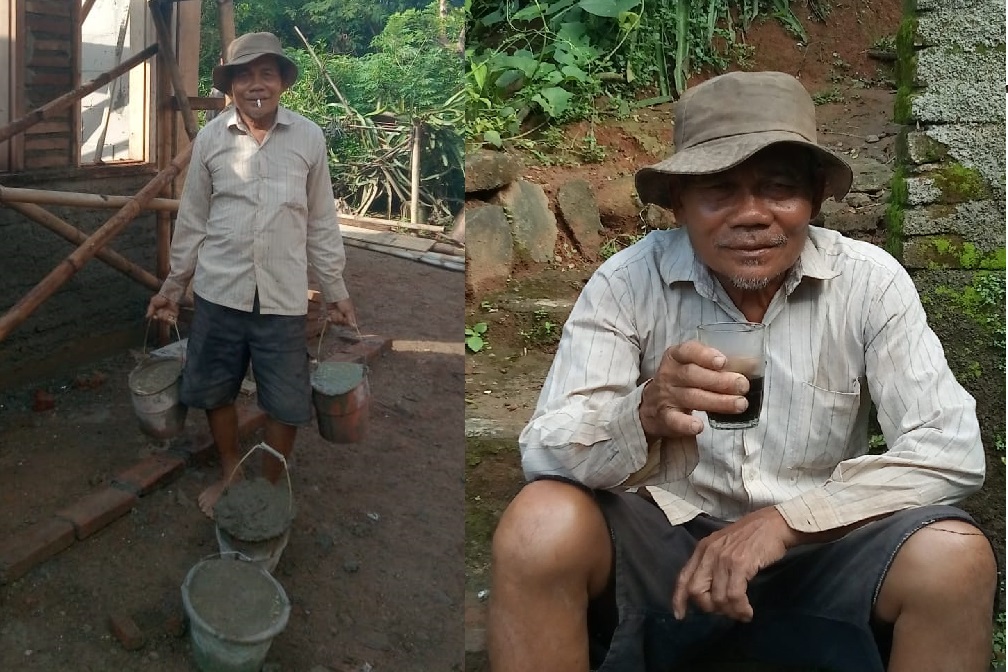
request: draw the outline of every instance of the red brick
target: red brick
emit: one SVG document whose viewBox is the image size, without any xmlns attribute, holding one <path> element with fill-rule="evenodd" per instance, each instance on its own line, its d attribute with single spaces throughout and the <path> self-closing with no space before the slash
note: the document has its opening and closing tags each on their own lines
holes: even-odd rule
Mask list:
<svg viewBox="0 0 1008 672">
<path fill-rule="evenodd" d="M 56 512 L 56 516 L 64 519 L 73 524 L 78 539 L 84 539 L 96 532 L 128 512 L 137 502 L 137 495 L 118 488 L 110 487 L 93 493 L 84 497 L 71 506 Z"/>
<path fill-rule="evenodd" d="M 346 349 L 345 352 L 361 357 L 365 363 L 370 363 L 384 353 L 391 349 L 391 340 L 383 337 L 373 336 L 368 336 Z"/>
<path fill-rule="evenodd" d="M 170 450 L 179 453 L 185 454 L 190 462 L 201 465 L 206 465 L 215 457 L 216 453 L 213 438 L 207 430 L 187 437 L 184 440 L 175 442 Z"/>
<path fill-rule="evenodd" d="M 120 473 L 115 477 L 114 482 L 126 486 L 138 495 L 142 496 L 152 491 L 156 487 L 164 484 L 173 479 L 183 471 L 187 461 L 178 455 L 152 454 L 130 468 Z"/>
<path fill-rule="evenodd" d="M 121 644 L 125 650 L 130 651 L 138 650 L 144 646 L 144 636 L 142 632 L 131 617 L 125 614 L 118 613 L 114 613 L 109 616 L 109 628 L 111 632 Z"/>
<path fill-rule="evenodd" d="M 67 548 L 74 543 L 74 528 L 70 523 L 54 518 L 50 518 L 6 538 L 0 545 L 0 584 L 9 583 L 26 574 L 29 570 Z"/>
</svg>

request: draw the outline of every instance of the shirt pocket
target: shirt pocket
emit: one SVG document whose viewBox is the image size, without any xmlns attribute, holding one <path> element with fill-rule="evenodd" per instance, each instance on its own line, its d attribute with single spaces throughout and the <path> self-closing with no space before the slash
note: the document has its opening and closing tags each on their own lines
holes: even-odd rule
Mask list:
<svg viewBox="0 0 1008 672">
<path fill-rule="evenodd" d="M 853 456 L 853 451 L 858 442 L 852 440 L 852 433 L 858 425 L 858 418 L 862 400 L 860 380 L 854 379 L 851 391 L 838 391 L 821 388 L 806 382 L 800 382 L 796 389 L 797 397 L 793 402 L 786 442 L 784 466 L 791 470 L 823 472 L 828 476 L 839 462 Z"/>
</svg>

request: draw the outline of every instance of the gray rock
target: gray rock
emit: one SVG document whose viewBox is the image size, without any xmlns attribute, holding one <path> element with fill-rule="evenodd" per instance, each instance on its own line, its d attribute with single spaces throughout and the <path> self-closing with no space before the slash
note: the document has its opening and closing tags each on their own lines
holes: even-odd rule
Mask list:
<svg viewBox="0 0 1008 672">
<path fill-rule="evenodd" d="M 601 243 L 601 224 L 598 207 L 594 195 L 588 182 L 584 180 L 574 180 L 563 184 L 558 189 L 556 198 L 559 210 L 571 233 L 574 243 L 584 256 L 592 260 L 597 259 Z"/>
<path fill-rule="evenodd" d="M 643 208 L 641 216 L 645 225 L 650 229 L 666 229 L 677 228 L 677 223 L 674 215 L 671 211 L 650 203 Z"/>
<path fill-rule="evenodd" d="M 871 144 L 876 143 L 880 141 L 880 137 L 874 134 L 870 134 L 866 136 L 865 141 L 866 143 Z"/>
<path fill-rule="evenodd" d="M 479 150 L 465 154 L 465 193 L 470 193 L 498 189 L 516 180 L 522 172 L 522 165 L 518 159 L 506 153 L 487 150 Z"/>
<path fill-rule="evenodd" d="M 633 175 L 628 175 L 604 182 L 597 187 L 595 194 L 599 209 L 602 221 L 623 221 L 636 217 L 643 206 L 637 197 Z"/>
<path fill-rule="evenodd" d="M 823 214 L 823 221 L 822 226 L 846 234 L 853 234 L 863 232 L 873 232 L 877 230 L 880 224 L 880 220 L 884 217 L 887 206 L 883 204 L 872 204 L 855 210 L 850 208 L 840 209 Z"/>
<path fill-rule="evenodd" d="M 485 292 L 504 285 L 511 272 L 514 257 L 512 232 L 503 208 L 496 204 L 467 209 L 466 282 L 466 291 L 474 295 L 479 295 Z"/>
<path fill-rule="evenodd" d="M 514 239 L 515 252 L 521 260 L 538 263 L 552 262 L 558 232 L 556 219 L 549 207 L 549 202 L 542 187 L 519 179 L 497 192 L 492 200 L 504 207 L 509 218 Z M 469 235 L 472 236 L 471 225 Z"/>
<path fill-rule="evenodd" d="M 844 200 L 847 204 L 853 208 L 860 208 L 872 204 L 872 199 L 867 194 L 860 192 L 852 192 L 847 195 Z"/>
<path fill-rule="evenodd" d="M 893 170 L 888 166 L 868 157 L 846 157 L 847 162 L 851 167 L 854 173 L 854 179 L 851 191 L 855 192 L 876 193 L 888 187 L 892 178 Z"/>
<path fill-rule="evenodd" d="M 345 572 L 350 573 L 355 573 L 359 571 L 360 567 L 359 561 L 353 558 L 347 558 L 343 563 L 343 568 Z"/>
</svg>

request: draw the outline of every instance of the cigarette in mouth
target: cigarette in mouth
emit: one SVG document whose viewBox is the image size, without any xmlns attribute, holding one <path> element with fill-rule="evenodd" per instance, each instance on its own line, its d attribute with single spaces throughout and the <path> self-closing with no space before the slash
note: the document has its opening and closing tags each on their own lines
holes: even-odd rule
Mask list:
<svg viewBox="0 0 1008 672">
<path fill-rule="evenodd" d="M 261 99 L 257 99 L 256 102 L 256 104 L 257 108 L 261 108 Z"/>
</svg>

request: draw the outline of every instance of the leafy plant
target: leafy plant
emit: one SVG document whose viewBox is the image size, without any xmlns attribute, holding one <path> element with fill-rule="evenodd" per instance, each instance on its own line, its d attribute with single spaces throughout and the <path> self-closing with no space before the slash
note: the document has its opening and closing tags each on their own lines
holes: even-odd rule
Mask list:
<svg viewBox="0 0 1008 672">
<path fill-rule="evenodd" d="M 465 344 L 468 350 L 474 353 L 480 352 L 486 346 L 487 342 L 485 336 L 488 330 L 488 326 L 486 322 L 479 322 L 465 328 Z"/>
<path fill-rule="evenodd" d="M 562 326 L 552 320 L 549 312 L 543 309 L 537 309 L 533 314 L 531 326 L 527 329 L 519 332 L 526 344 L 531 347 L 545 347 L 554 345 L 559 342 Z"/>
<path fill-rule="evenodd" d="M 816 106 L 830 103 L 841 103 L 845 100 L 843 94 L 835 87 L 831 87 L 831 88 L 818 92 L 812 95 L 812 100 Z"/>
<path fill-rule="evenodd" d="M 600 256 L 603 260 L 609 258 L 621 250 L 643 239 L 646 234 L 645 232 L 631 234 L 619 234 L 606 240 L 602 245 L 600 249 Z"/>
</svg>

